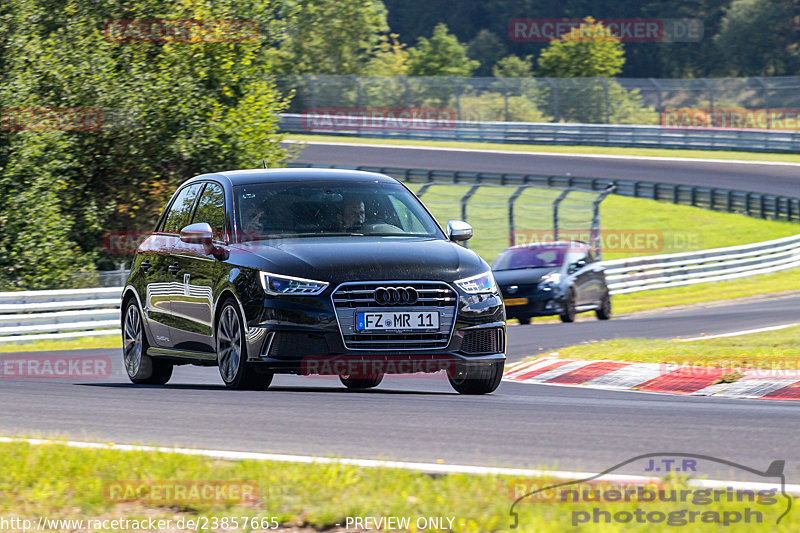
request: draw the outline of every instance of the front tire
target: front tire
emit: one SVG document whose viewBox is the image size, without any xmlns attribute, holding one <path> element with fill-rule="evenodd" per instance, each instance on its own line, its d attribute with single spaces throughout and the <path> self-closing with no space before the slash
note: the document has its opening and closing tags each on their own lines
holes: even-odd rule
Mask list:
<svg viewBox="0 0 800 533">
<path fill-rule="evenodd" d="M 230 298 L 223 303 L 217 322 L 216 339 L 217 359 L 220 375 L 227 388 L 238 390 L 266 389 L 272 381 L 273 373 L 259 374 L 247 360 L 247 356 L 243 323 L 234 300 Z"/>
<path fill-rule="evenodd" d="M 170 362 L 153 358 L 146 353 L 149 346 L 146 335 L 144 331 L 142 314 L 135 299 L 131 298 L 127 301 L 123 311 L 122 328 L 123 352 L 123 362 L 129 379 L 135 384 L 163 385 L 169 381 L 174 367 Z"/>
<path fill-rule="evenodd" d="M 448 378 L 452 387 L 460 394 L 479 395 L 490 393 L 496 390 L 500 383 L 503 375 L 504 365 L 503 361 L 487 364 L 472 366 L 457 365 L 455 369 L 448 372 Z"/>
<path fill-rule="evenodd" d="M 340 375 L 340 380 L 346 388 L 356 390 L 362 390 L 377 387 L 385 376 L 381 373 L 375 375 L 363 377 L 356 377 L 349 375 Z"/>
<path fill-rule="evenodd" d="M 519 322 L 521 325 L 525 325 L 530 324 L 531 320 L 531 317 L 529 316 L 521 316 L 517 318 Z"/>
</svg>

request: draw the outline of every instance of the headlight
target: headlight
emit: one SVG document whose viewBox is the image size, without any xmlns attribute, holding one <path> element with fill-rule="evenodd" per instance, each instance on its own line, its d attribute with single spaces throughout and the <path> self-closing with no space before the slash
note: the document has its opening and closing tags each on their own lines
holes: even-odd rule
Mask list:
<svg viewBox="0 0 800 533">
<path fill-rule="evenodd" d="M 561 280 L 561 275 L 558 271 L 554 271 L 544 276 L 538 285 L 539 288 L 545 290 L 552 290 L 558 287 Z"/>
<path fill-rule="evenodd" d="M 455 281 L 454 283 L 461 289 L 468 294 L 492 293 L 496 292 L 496 285 L 491 271 L 487 271 L 487 272 L 474 276 Z"/>
<path fill-rule="evenodd" d="M 315 296 L 321 294 L 330 283 L 302 278 L 278 275 L 261 271 L 260 276 L 262 286 L 267 293 L 271 295 L 302 295 Z"/>
</svg>

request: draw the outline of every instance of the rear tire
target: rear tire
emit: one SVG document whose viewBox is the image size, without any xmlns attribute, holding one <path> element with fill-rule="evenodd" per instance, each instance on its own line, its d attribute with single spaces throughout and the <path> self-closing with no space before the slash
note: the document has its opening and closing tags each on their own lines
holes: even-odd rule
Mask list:
<svg viewBox="0 0 800 533">
<path fill-rule="evenodd" d="M 247 355 L 243 322 L 239 314 L 235 300 L 228 298 L 223 304 L 217 320 L 216 338 L 217 360 L 220 374 L 226 387 L 235 390 L 263 390 L 269 386 L 273 377 L 273 373 L 258 373 L 247 360 Z"/>
<path fill-rule="evenodd" d="M 455 369 L 448 372 L 448 378 L 452 387 L 460 394 L 475 395 L 480 395 L 490 393 L 496 390 L 500 383 L 503 375 L 504 365 L 503 361 L 477 366 L 471 366 L 457 365 Z"/>
<path fill-rule="evenodd" d="M 600 307 L 595 311 L 596 315 L 599 320 L 608 320 L 611 318 L 612 314 L 610 295 L 606 292 L 601 303 Z"/>
<path fill-rule="evenodd" d="M 356 390 L 362 390 L 377 387 L 381 382 L 384 376 L 381 372 L 380 374 L 364 377 L 356 377 L 344 374 L 339 376 L 340 380 L 346 388 Z"/>
<path fill-rule="evenodd" d="M 565 323 L 569 323 L 574 322 L 576 316 L 575 303 L 575 298 L 573 289 L 570 289 L 568 292 L 563 305 L 564 305 L 562 313 L 559 316 L 560 320 Z"/>
<path fill-rule="evenodd" d="M 525 325 L 530 324 L 531 320 L 531 317 L 529 316 L 523 316 L 517 318 L 520 324 Z"/>
<path fill-rule="evenodd" d="M 151 357 L 147 353 L 149 346 L 143 325 L 143 318 L 137 302 L 133 297 L 126 301 L 123 313 L 122 323 L 123 361 L 129 379 L 135 384 L 163 385 L 169 381 L 173 368 L 172 363 Z"/>
</svg>

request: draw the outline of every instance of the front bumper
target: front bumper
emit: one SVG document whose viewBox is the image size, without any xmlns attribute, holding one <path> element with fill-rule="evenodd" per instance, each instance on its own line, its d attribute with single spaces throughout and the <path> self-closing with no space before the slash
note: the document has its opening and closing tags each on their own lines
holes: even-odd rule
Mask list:
<svg viewBox="0 0 800 533">
<path fill-rule="evenodd" d="M 509 301 L 525 298 L 528 302 L 520 305 L 506 305 L 506 314 L 509 319 L 514 318 L 538 316 L 547 316 L 559 314 L 563 311 L 564 293 L 560 291 L 538 291 L 522 295 L 506 295 L 505 298 Z"/>
<path fill-rule="evenodd" d="M 402 373 L 433 372 L 450 368 L 454 365 L 480 365 L 505 360 L 506 335 L 504 306 L 498 294 L 476 296 L 459 294 L 453 309 L 453 313 L 444 342 L 433 348 L 421 348 L 410 343 L 403 344 L 403 334 L 397 334 L 389 350 L 380 345 L 372 346 L 358 345 L 357 349 L 345 343 L 338 317 L 342 315 L 342 308 L 336 309 L 330 295 L 317 297 L 267 297 L 246 309 L 248 320 L 247 345 L 248 360 L 260 369 L 283 373 L 314 374 L 342 374 L 341 369 L 361 365 L 377 365 L 384 369 L 382 373 Z"/>
</svg>

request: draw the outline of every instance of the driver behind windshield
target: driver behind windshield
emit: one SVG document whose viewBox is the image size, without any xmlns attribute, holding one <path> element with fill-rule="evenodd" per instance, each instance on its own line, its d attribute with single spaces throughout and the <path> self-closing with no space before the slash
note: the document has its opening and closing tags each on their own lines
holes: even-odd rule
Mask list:
<svg viewBox="0 0 800 533">
<path fill-rule="evenodd" d="M 365 220 L 365 206 L 362 200 L 354 198 L 350 198 L 343 201 L 341 208 L 337 215 L 339 225 L 339 229 L 343 231 L 352 232 L 360 230 Z"/>
</svg>

